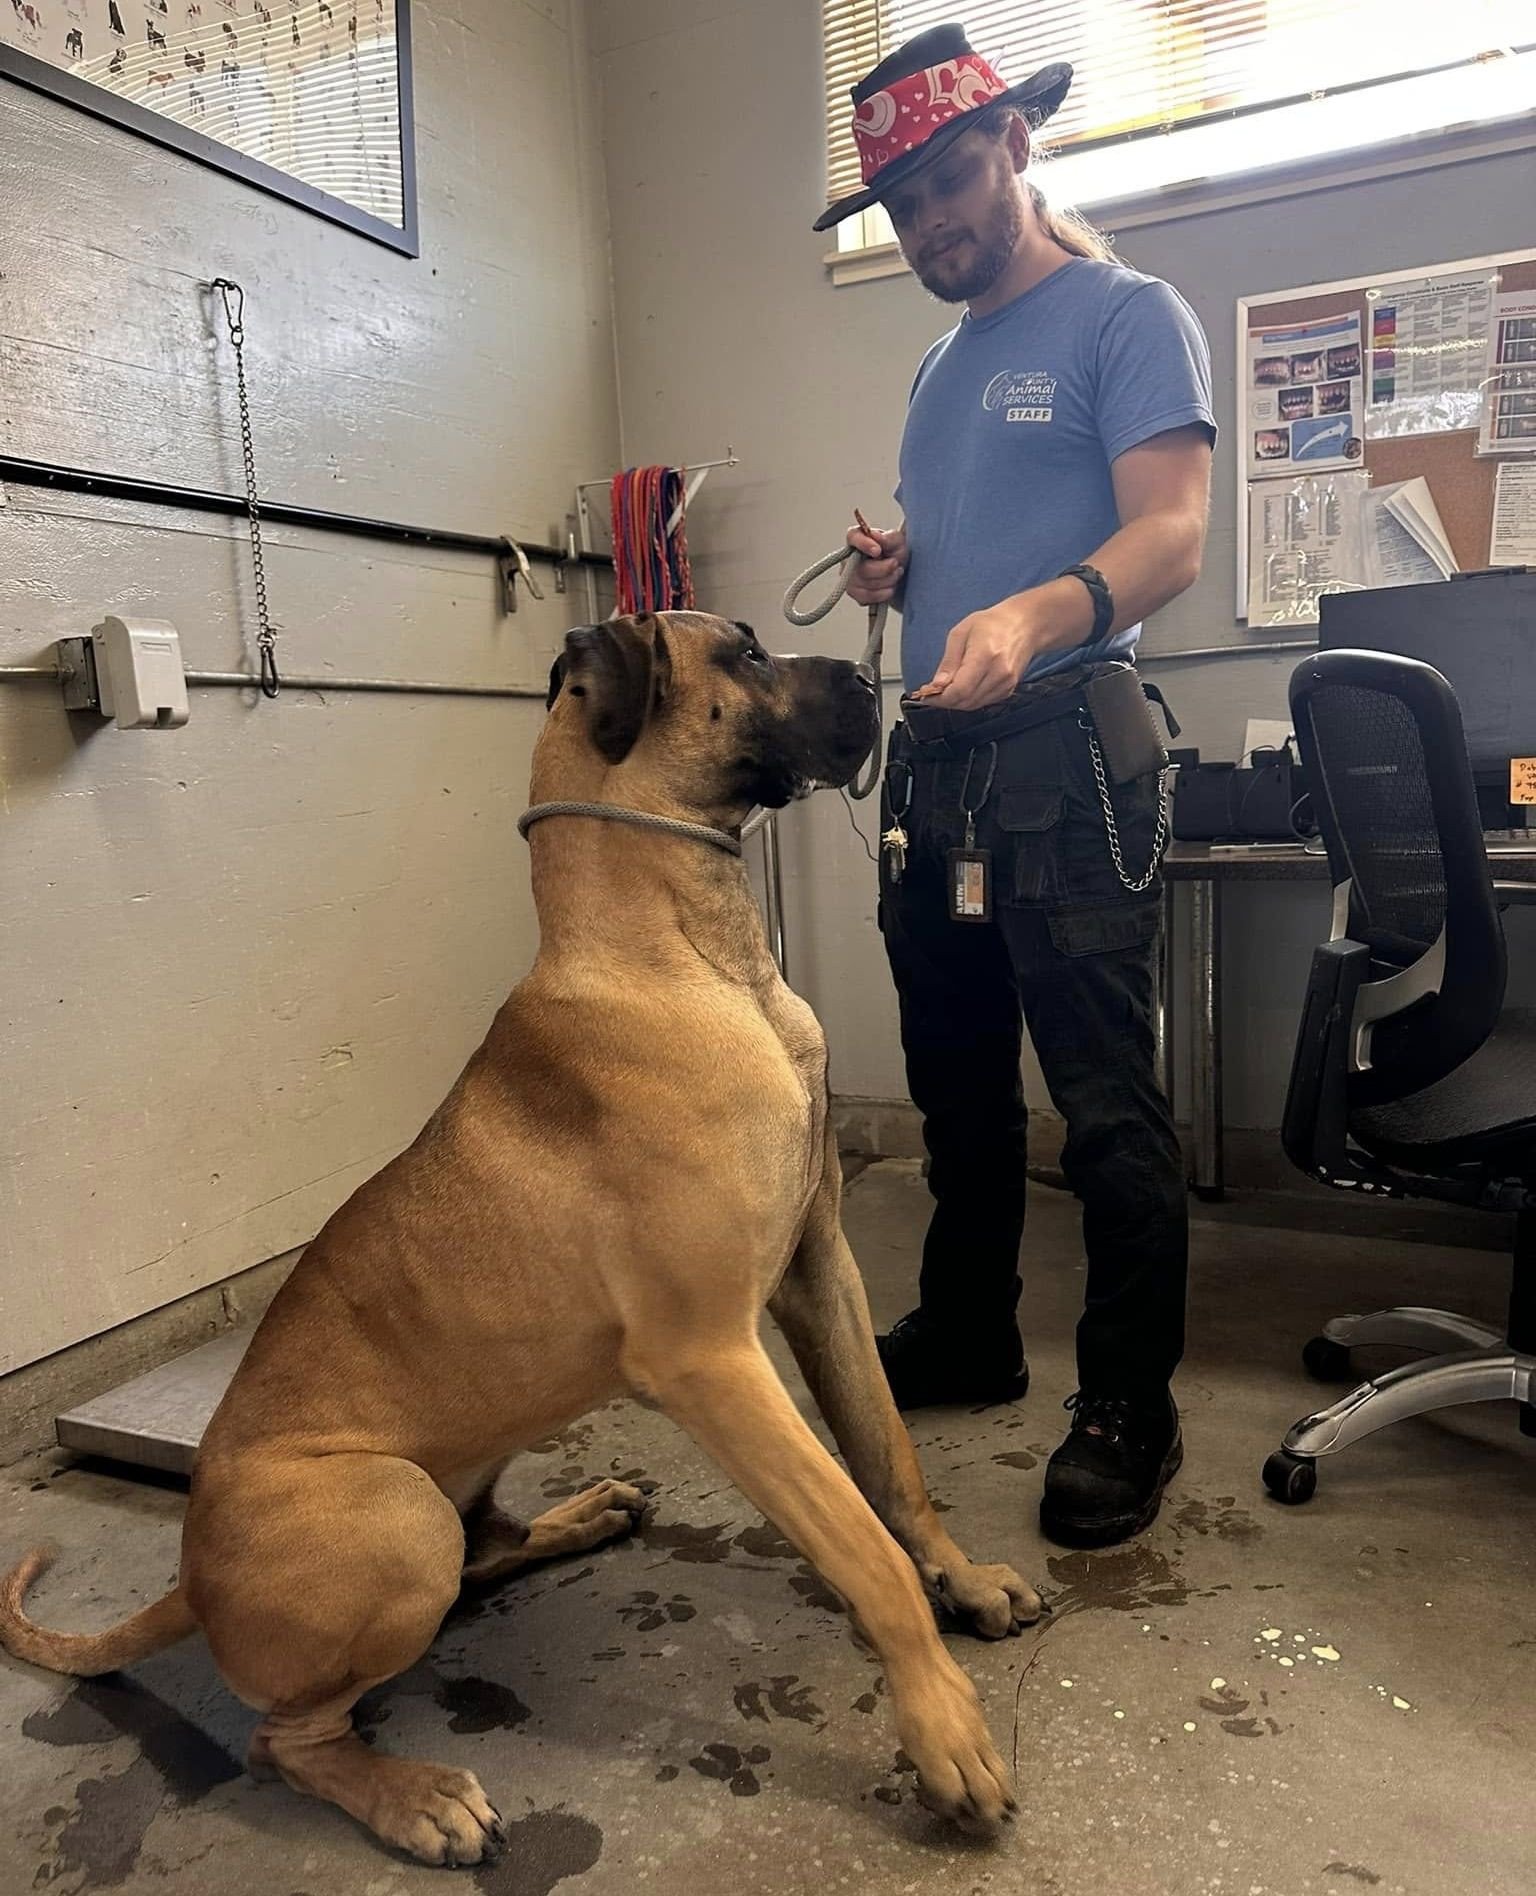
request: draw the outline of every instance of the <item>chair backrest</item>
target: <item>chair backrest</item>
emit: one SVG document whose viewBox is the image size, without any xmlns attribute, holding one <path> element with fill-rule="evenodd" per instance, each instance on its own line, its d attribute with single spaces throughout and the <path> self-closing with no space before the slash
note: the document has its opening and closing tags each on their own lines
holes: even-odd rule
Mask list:
<svg viewBox="0 0 1536 1896">
<path fill-rule="evenodd" d="M 1335 888 L 1334 938 L 1345 936 L 1368 949 L 1371 967 L 1355 1008 L 1369 1024 L 1367 1065 L 1354 1064 L 1348 1084 L 1349 1107 L 1379 1104 L 1417 1090 L 1453 1071 L 1485 1041 L 1499 1017 L 1505 988 L 1506 958 L 1458 703 L 1444 676 L 1422 662 L 1385 653 L 1339 650 L 1309 656 L 1293 673 L 1289 693 L 1294 725 Z"/>
</svg>

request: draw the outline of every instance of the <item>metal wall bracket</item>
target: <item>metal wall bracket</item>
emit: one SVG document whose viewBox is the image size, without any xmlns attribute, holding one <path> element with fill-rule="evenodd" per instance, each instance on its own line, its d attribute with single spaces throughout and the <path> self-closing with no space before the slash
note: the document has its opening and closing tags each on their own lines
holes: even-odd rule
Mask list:
<svg viewBox="0 0 1536 1896">
<path fill-rule="evenodd" d="M 103 715 L 93 640 L 89 637 L 67 637 L 56 642 L 55 650 L 65 708 L 72 711 L 93 711 Z"/>
</svg>

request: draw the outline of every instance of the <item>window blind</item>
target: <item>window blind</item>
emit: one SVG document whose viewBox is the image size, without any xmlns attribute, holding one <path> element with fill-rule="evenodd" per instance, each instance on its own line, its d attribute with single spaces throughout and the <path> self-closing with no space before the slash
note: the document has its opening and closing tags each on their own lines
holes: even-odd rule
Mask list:
<svg viewBox="0 0 1536 1896">
<path fill-rule="evenodd" d="M 1165 136 L 1213 120 L 1278 111 L 1287 105 L 1530 50 L 1536 43 L 1536 7 L 1531 0 L 1401 0 L 1392 8 L 1373 0 L 967 0 L 824 0 L 829 203 L 859 187 L 859 162 L 851 135 L 849 91 L 885 53 L 927 28 L 962 17 L 972 46 L 1011 84 L 1056 59 L 1074 66 L 1073 89 L 1050 123 L 1049 144 L 1062 151 L 1085 150 L 1119 141 Z M 1277 121 L 1275 162 L 1288 156 Z"/>
</svg>

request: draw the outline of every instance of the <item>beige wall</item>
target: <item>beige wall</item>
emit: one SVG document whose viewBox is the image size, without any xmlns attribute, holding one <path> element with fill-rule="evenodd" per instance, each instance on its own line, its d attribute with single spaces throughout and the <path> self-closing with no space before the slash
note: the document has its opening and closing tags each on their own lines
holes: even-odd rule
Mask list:
<svg viewBox="0 0 1536 1896">
<path fill-rule="evenodd" d="M 846 605 L 814 632 L 791 633 L 779 614 L 784 584 L 839 539 L 854 505 L 888 522 L 905 393 L 922 350 L 954 320 L 904 275 L 835 289 L 822 262 L 832 243 L 808 228 L 824 200 L 819 0 L 804 0 L 588 0 L 593 53 L 600 78 L 613 232 L 616 322 L 625 458 L 671 459 L 728 439 L 742 466 L 712 477 L 690 519 L 692 560 L 703 603 L 752 620 L 777 650 L 812 641 L 855 656 L 863 639 L 862 614 Z M 1128 261 L 1174 282 L 1194 304 L 1211 337 L 1222 436 L 1206 571 L 1196 588 L 1151 624 L 1142 650 L 1245 643 L 1248 633 L 1233 621 L 1233 331 L 1239 294 L 1529 245 L 1536 155 L 1530 150 L 1337 189 L 1322 177 L 1306 196 L 1138 228 L 1122 240 Z M 904 1092 L 893 1000 L 874 923 L 874 876 L 839 801 L 822 795 L 783 821 L 791 972 L 829 1027 L 835 1087 L 844 1094 L 894 1098 Z M 1311 946 L 1327 932 L 1323 891 L 1269 888 L 1231 898 L 1227 914 L 1227 1117 L 1234 1126 L 1276 1126 Z M 1213 757 L 1236 756 L 1246 715 L 1284 716 L 1287 660 L 1237 657 L 1158 670 L 1191 742 Z M 1536 924 L 1528 913 L 1510 919 L 1512 961 L 1532 965 Z M 1034 1101 L 1045 1102 L 1038 1074 L 1028 1075 Z"/>
<path fill-rule="evenodd" d="M 533 952 L 524 850 L 515 832 L 539 704 L 293 692 L 272 706 L 235 692 L 194 692 L 192 721 L 181 732 L 125 734 L 69 720 L 51 686 L 0 687 L 0 1059 L 0 1371 L 29 1361 L 304 1241 L 352 1185 L 415 1134 Z M 230 355 L 215 340 L 198 286 L 220 272 L 244 282 L 260 476 L 270 495 L 335 509 L 546 540 L 576 481 L 612 465 L 617 443 L 602 174 L 582 11 L 574 0 L 421 0 L 413 7 L 422 256 L 412 261 L 6 81 L 0 89 L 0 439 L 11 454 L 228 489 L 240 478 Z M 249 569 L 242 533 L 229 522 L 12 488 L 0 492 L 0 663 L 31 663 L 111 609 L 165 616 L 180 627 L 189 665 L 217 670 L 249 664 Z M 539 683 L 565 625 L 587 614 L 582 596 L 498 616 L 488 561 L 274 529 L 268 532 L 271 599 L 291 671 Z"/>
</svg>

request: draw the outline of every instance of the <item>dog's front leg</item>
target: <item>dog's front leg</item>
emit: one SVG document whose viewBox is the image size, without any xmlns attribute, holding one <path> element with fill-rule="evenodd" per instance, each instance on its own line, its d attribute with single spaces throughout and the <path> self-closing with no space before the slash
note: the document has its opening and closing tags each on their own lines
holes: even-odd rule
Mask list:
<svg viewBox="0 0 1536 1896">
<path fill-rule="evenodd" d="M 979 1635 L 1000 1638 L 1039 1618 L 1042 1608 L 1038 1595 L 1009 1566 L 972 1563 L 951 1538 L 931 1505 L 916 1453 L 893 1400 L 877 1352 L 863 1282 L 841 1227 L 839 1176 L 835 1151 L 830 1149 L 828 1172 L 795 1256 L 770 1306 L 860 1489 L 914 1563 L 929 1593 Z"/>
<path fill-rule="evenodd" d="M 709 1452 L 749 1499 L 802 1551 L 847 1603 L 886 1673 L 900 1743 L 915 1764 L 929 1805 L 962 1821 L 994 1825 L 1014 1808 L 1009 1775 L 990 1738 L 975 1689 L 945 1649 L 912 1567 L 855 1487 L 803 1420 L 755 1335 L 683 1338 L 659 1325 L 653 1338 L 631 1336 L 625 1347 L 625 1370 L 637 1392 L 656 1402 Z"/>
</svg>

